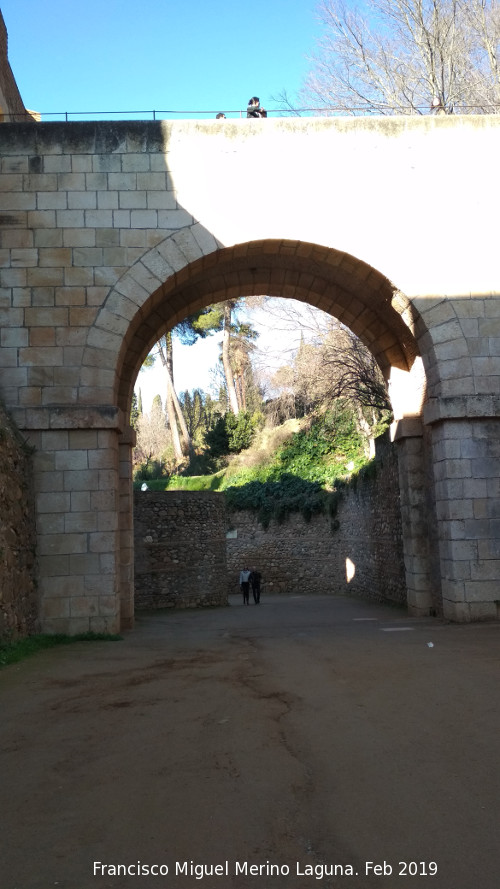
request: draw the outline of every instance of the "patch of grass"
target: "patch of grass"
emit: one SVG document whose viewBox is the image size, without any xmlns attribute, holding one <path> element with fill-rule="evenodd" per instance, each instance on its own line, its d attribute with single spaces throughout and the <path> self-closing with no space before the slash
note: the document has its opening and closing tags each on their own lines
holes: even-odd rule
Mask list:
<svg viewBox="0 0 500 889">
<path fill-rule="evenodd" d="M 147 480 L 148 491 L 171 491 L 175 490 L 188 491 L 216 491 L 220 488 L 224 474 L 224 470 L 210 475 L 198 476 L 172 476 L 168 478 L 152 480 Z M 140 490 L 143 480 L 134 482 L 134 489 Z"/>
<path fill-rule="evenodd" d="M 64 634 L 57 634 L 51 635 L 39 634 L 20 639 L 8 641 L 0 641 L 0 667 L 15 663 L 40 651 L 55 647 L 59 645 L 65 645 L 83 641 L 122 641 L 123 637 L 117 634 L 111 634 L 87 632 L 71 636 Z"/>
</svg>

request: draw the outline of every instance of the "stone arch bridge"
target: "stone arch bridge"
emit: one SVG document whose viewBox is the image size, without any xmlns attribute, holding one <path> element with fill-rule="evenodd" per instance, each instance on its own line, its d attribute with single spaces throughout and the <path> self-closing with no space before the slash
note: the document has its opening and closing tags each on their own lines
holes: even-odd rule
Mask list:
<svg viewBox="0 0 500 889">
<path fill-rule="evenodd" d="M 46 631 L 118 630 L 133 622 L 133 564 L 130 403 L 140 364 L 158 337 L 195 309 L 226 297 L 263 293 L 306 300 L 342 320 L 370 347 L 387 378 L 395 413 L 394 436 L 398 444 L 406 574 L 410 612 L 425 615 L 437 608 L 449 619 L 459 621 L 497 618 L 500 595 L 499 409 L 500 308 L 497 225 L 500 118 L 483 116 L 459 118 L 315 119 L 155 122 L 2 124 L 0 131 L 0 383 L 2 399 L 34 449 L 42 628 Z"/>
</svg>

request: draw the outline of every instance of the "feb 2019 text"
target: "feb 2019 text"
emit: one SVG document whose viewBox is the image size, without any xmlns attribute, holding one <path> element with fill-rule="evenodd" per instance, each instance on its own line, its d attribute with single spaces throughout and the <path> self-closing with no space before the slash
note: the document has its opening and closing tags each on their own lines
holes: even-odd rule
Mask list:
<svg viewBox="0 0 500 889">
<path fill-rule="evenodd" d="M 406 876 L 437 876 L 438 866 L 435 861 L 399 861 L 398 863 L 366 861 L 362 867 L 347 863 L 313 864 L 297 862 L 293 865 L 266 862 L 261 864 L 241 861 L 206 864 L 192 861 L 175 861 L 173 865 L 162 863 L 147 863 L 139 861 L 128 864 L 93 861 L 93 876 L 172 876 L 181 877 L 185 876 L 199 880 L 209 877 L 236 876 L 300 876 L 320 880 L 328 876 L 357 876 L 361 875 L 374 877 L 391 875 Z"/>
</svg>

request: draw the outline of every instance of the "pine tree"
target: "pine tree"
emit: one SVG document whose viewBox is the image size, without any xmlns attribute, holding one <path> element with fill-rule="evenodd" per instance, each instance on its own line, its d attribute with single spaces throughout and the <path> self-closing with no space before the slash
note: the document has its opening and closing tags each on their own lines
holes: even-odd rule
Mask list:
<svg viewBox="0 0 500 889">
<path fill-rule="evenodd" d="M 135 391 L 132 396 L 130 418 L 130 425 L 135 429 L 137 429 L 138 420 L 140 415 L 140 412 L 138 406 L 138 400 Z"/>
</svg>

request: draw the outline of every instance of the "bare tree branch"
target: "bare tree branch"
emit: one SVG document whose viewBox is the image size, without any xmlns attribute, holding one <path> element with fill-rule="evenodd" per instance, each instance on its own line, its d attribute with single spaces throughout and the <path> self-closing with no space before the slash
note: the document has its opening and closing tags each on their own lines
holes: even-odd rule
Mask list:
<svg viewBox="0 0 500 889">
<path fill-rule="evenodd" d="M 420 114 L 432 111 L 444 113 L 500 113 L 500 70 L 498 60 L 500 33 L 500 0 L 364 0 L 353 0 L 347 3 L 342 0 L 321 0 L 317 8 L 318 17 L 324 28 L 315 53 L 311 59 L 311 69 L 298 98 L 299 104 L 316 104 L 322 113 L 373 114 Z M 289 97 L 284 93 L 286 111 L 294 110 Z"/>
<path fill-rule="evenodd" d="M 304 410 L 318 409 L 339 398 L 348 399 L 357 410 L 360 419 L 367 413 L 370 427 L 377 423 L 383 413 L 391 410 L 389 397 L 383 376 L 372 354 L 352 332 L 335 319 L 318 309 L 289 300 L 271 300 L 266 307 L 266 311 L 273 319 L 273 328 L 301 330 L 302 341 L 286 365 L 279 368 L 272 378 L 272 387 L 279 395 L 279 403 L 276 408 L 277 416 L 296 416 L 299 405 Z"/>
</svg>

